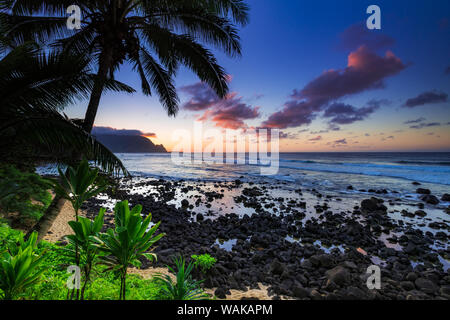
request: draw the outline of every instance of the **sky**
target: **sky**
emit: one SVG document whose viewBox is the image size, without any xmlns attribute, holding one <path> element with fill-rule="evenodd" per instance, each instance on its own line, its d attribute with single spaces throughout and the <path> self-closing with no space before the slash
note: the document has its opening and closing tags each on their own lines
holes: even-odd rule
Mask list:
<svg viewBox="0 0 450 320">
<path fill-rule="evenodd" d="M 418 1 L 405 0 L 387 1 L 350 1 L 321 0 L 311 1 L 287 0 L 247 0 L 250 7 L 250 23 L 240 30 L 243 55 L 239 58 L 231 58 L 213 49 L 219 62 L 229 74 L 230 92 L 226 100 L 221 100 L 189 70 L 181 69 L 175 82 L 180 98 L 180 111 L 175 118 L 167 116 L 157 97 L 147 97 L 139 92 L 140 86 L 138 77 L 127 64 L 122 67 L 115 78 L 136 88 L 138 92 L 133 94 L 106 93 L 102 98 L 95 124 L 100 130 L 125 129 L 145 136 L 171 150 L 177 141 L 172 140 L 173 131 L 181 128 L 193 132 L 194 121 L 202 121 L 204 128 L 232 129 L 241 130 L 248 128 L 280 128 L 280 152 L 385 151 L 450 151 L 450 0 Z M 381 30 L 369 30 L 366 26 L 367 6 L 377 4 L 381 10 Z M 66 109 L 68 116 L 82 118 L 88 101 L 82 101 Z"/>
</svg>

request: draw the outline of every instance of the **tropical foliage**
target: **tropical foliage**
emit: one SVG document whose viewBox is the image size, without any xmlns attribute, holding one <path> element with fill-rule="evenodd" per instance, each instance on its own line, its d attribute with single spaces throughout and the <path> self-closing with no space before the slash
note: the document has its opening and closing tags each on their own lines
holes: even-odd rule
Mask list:
<svg viewBox="0 0 450 320">
<path fill-rule="evenodd" d="M 116 173 L 120 170 L 125 174 L 129 174 L 119 159 L 80 127 L 60 112 L 67 105 L 80 99 L 88 97 L 93 87 L 95 76 L 88 72 L 88 61 L 85 57 L 56 53 L 46 54 L 38 50 L 37 46 L 29 43 L 14 49 L 0 60 L 0 106 L 0 154 L 3 161 L 19 161 L 37 159 L 49 160 L 65 163 L 71 163 L 75 160 L 72 156 L 75 152 L 95 161 L 105 172 Z M 111 90 L 133 92 L 132 88 L 112 80 L 107 83 L 106 88 Z"/>
<path fill-rule="evenodd" d="M 79 254 L 79 263 L 84 272 L 84 282 L 81 291 L 81 300 L 83 300 L 87 284 L 89 282 L 94 263 L 98 257 L 98 249 L 95 245 L 95 236 L 98 236 L 104 224 L 104 214 L 106 209 L 101 208 L 96 218 L 92 221 L 89 219 L 79 216 L 78 221 L 70 221 L 69 224 L 74 233 L 75 234 L 66 236 L 69 242 L 74 246 L 68 248 L 68 252 L 73 256 Z M 79 250 L 78 254 L 76 250 L 72 247 L 76 248 Z"/>
<path fill-rule="evenodd" d="M 40 276 L 43 271 L 38 269 L 39 265 L 43 258 L 34 252 L 37 241 L 37 233 L 32 233 L 28 240 L 25 241 L 21 238 L 18 246 L 10 246 L 2 253 L 0 253 L 0 288 L 3 292 L 3 299 L 7 300 L 11 300 L 15 298 L 27 288 L 38 282 Z"/>
<path fill-rule="evenodd" d="M 31 286 L 25 287 L 12 298 L 15 299 L 38 300 L 65 300 L 67 296 L 66 283 L 70 275 L 66 270 L 69 265 L 73 264 L 73 257 L 65 254 L 68 247 L 73 246 L 70 244 L 63 246 L 41 240 L 37 245 L 35 253 L 43 258 L 39 265 L 39 269 L 42 273 L 38 281 Z M 86 287 L 85 294 L 85 300 L 115 300 L 120 287 L 120 281 L 113 273 L 107 272 L 103 272 L 106 267 L 94 263 L 89 286 Z M 160 285 L 153 279 L 144 279 L 138 275 L 132 274 L 127 277 L 127 298 L 134 300 L 157 300 L 162 299 Z M 3 253 L 17 245 L 24 236 L 22 232 L 12 229 L 6 225 L 0 225 L 0 253 Z M 3 291 L 0 287 L 0 298 L 4 297 Z"/>
<path fill-rule="evenodd" d="M 123 201 L 116 204 L 114 211 L 115 223 L 115 230 L 109 229 L 105 234 L 101 234 L 97 239 L 99 250 L 105 254 L 102 258 L 104 264 L 108 266 L 108 270 L 116 271 L 119 274 L 121 282 L 119 300 L 126 300 L 126 280 L 129 264 L 140 268 L 141 264 L 140 258 L 145 258 L 151 261 L 156 260 L 156 255 L 148 252 L 153 245 L 165 234 L 161 233 L 155 236 L 155 234 L 160 224 L 160 222 L 150 227 L 151 219 L 151 213 L 143 220 L 141 216 L 142 206 L 138 205 L 130 210 L 128 201 Z"/>
<path fill-rule="evenodd" d="M 178 257 L 174 259 L 175 269 L 169 266 L 167 266 L 170 272 L 176 276 L 176 281 L 174 281 L 170 275 L 159 274 L 154 278 L 161 284 L 163 297 L 168 300 L 204 300 L 210 297 L 199 288 L 201 281 L 193 280 L 191 274 L 194 267 L 194 263 L 190 262 L 187 266 L 183 257 Z"/>
<path fill-rule="evenodd" d="M 195 267 L 200 268 L 200 269 L 202 273 L 206 273 L 209 269 L 211 269 L 216 262 L 217 261 L 215 258 L 208 254 L 203 254 L 201 255 L 192 255 L 191 258 L 193 259 Z"/>
<path fill-rule="evenodd" d="M 106 189 L 107 185 L 101 184 L 99 185 L 97 181 L 99 170 L 98 168 L 90 168 L 89 164 L 87 160 L 82 160 L 76 169 L 70 166 L 67 169 L 66 173 L 62 172 L 61 168 L 58 168 L 59 176 L 59 180 L 54 182 L 54 189 L 57 194 L 70 201 L 75 212 L 75 218 L 78 222 L 79 212 L 82 204 L 87 200 L 97 195 Z"/>
<path fill-rule="evenodd" d="M 15 167 L 11 165 L 0 165 L 0 212 L 6 216 L 9 212 L 17 215 L 5 218 L 25 224 L 28 219 L 34 222 L 41 217 L 45 210 L 51 202 L 51 195 L 48 191 L 51 187 L 51 182 L 34 173 L 20 171 Z"/>
<path fill-rule="evenodd" d="M 210 85 L 221 98 L 225 97 L 228 91 L 227 74 L 217 62 L 211 51 L 200 43 L 211 45 L 232 57 L 241 55 L 241 46 L 236 25 L 245 25 L 248 21 L 248 7 L 243 0 L 114 0 L 101 1 L 81 0 L 75 2 L 81 10 L 81 29 L 67 29 L 66 9 L 74 3 L 70 0 L 12 0 L 7 2 L 2 11 L 0 22 L 0 30 L 5 30 L 5 35 L 11 42 L 16 43 L 25 40 L 33 40 L 39 43 L 51 44 L 52 48 L 76 54 L 87 58 L 91 64 L 97 65 L 98 70 L 83 125 L 87 133 L 91 131 L 105 84 L 125 61 L 131 64 L 141 79 L 141 86 L 144 94 L 151 95 L 153 89 L 159 96 L 162 104 L 170 115 L 177 114 L 179 101 L 175 88 L 173 78 L 181 65 L 191 69 L 204 82 Z"/>
</svg>

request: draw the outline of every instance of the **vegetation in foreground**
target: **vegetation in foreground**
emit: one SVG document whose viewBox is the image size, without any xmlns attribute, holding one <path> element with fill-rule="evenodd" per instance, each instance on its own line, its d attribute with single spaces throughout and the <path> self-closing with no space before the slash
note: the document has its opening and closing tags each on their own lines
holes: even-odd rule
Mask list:
<svg viewBox="0 0 450 320">
<path fill-rule="evenodd" d="M 34 173 L 28 172 L 23 172 L 11 165 L 4 164 L 0 166 L 0 217 L 9 221 L 12 225 L 19 226 L 26 226 L 34 223 L 41 218 L 43 214 L 51 202 L 52 197 L 49 191 L 51 185 L 49 181 Z"/>
<path fill-rule="evenodd" d="M 138 205 L 130 209 L 127 200 L 117 203 L 114 210 L 115 226 L 103 232 L 105 209 L 101 209 L 93 221 L 78 215 L 79 208 L 84 202 L 105 188 L 96 184 L 98 170 L 90 168 L 87 161 L 82 161 L 76 169 L 69 167 L 65 174 L 60 170 L 60 183 L 54 182 L 55 191 L 69 200 L 73 206 L 75 221 L 68 222 L 74 234 L 66 236 L 69 244 L 53 244 L 45 241 L 37 242 L 38 236 L 34 231 L 27 240 L 22 232 L 11 228 L 5 223 L 0 224 L 0 297 L 6 300 L 19 299 L 37 299 L 48 300 L 71 299 L 81 300 L 88 299 L 153 299 L 196 300 L 209 298 L 200 287 L 201 281 L 193 280 L 191 274 L 194 266 L 206 270 L 215 263 L 215 259 L 206 255 L 196 256 L 196 262 L 191 261 L 186 267 L 183 257 L 175 259 L 176 269 L 168 268 L 176 276 L 175 281 L 169 276 L 158 275 L 149 280 L 144 280 L 140 276 L 127 274 L 129 266 L 140 267 L 142 259 L 153 260 L 158 257 L 150 251 L 153 246 L 164 234 L 156 232 L 161 223 L 151 224 L 151 213 L 145 218 L 141 217 L 142 206 Z M 68 271 L 68 266 L 78 266 L 82 276 L 77 287 L 70 285 L 78 282 Z M 8 192 L 7 197 L 14 196 L 14 192 Z"/>
</svg>

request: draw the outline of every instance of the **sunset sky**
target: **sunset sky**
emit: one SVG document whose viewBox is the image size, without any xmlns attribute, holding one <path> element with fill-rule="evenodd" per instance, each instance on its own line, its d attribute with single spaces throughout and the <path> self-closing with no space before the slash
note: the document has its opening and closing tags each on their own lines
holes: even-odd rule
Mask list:
<svg viewBox="0 0 450 320">
<path fill-rule="evenodd" d="M 180 128 L 192 130 L 194 120 L 203 120 L 205 127 L 240 129 L 251 127 L 279 128 L 281 132 L 280 152 L 305 151 L 450 151 L 450 31 L 450 0 L 419 1 L 403 0 L 389 1 L 281 0 L 248 0 L 250 7 L 250 24 L 241 30 L 243 58 L 231 59 L 217 52 L 218 60 L 230 76 L 230 93 L 227 100 L 221 101 L 188 70 L 180 70 L 176 82 L 181 101 L 180 112 L 176 118 L 169 118 L 156 97 L 149 98 L 139 93 L 131 95 L 110 93 L 103 95 L 95 126 L 129 130 L 147 136 L 157 144 L 161 143 L 170 151 L 175 142 L 171 140 L 173 131 Z M 380 6 L 382 17 L 382 30 L 369 30 L 365 27 L 366 9 L 371 3 Z M 139 77 L 125 64 L 116 78 L 140 90 Z M 70 117 L 84 117 L 87 100 L 65 110 Z"/>
</svg>

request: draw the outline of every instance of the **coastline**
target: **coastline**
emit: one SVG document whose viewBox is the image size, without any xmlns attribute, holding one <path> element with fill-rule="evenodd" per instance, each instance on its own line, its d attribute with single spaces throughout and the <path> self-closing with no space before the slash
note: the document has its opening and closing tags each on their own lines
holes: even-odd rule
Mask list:
<svg viewBox="0 0 450 320">
<path fill-rule="evenodd" d="M 204 278 L 203 288 L 212 292 L 220 299 L 239 296 L 243 298 L 276 299 L 288 298 L 301 299 L 450 299 L 449 247 L 449 213 L 445 206 L 433 206 L 409 199 L 395 199 L 381 192 L 356 197 L 352 195 L 346 198 L 313 190 L 294 189 L 287 181 L 273 184 L 236 181 L 223 183 L 203 181 L 168 180 L 147 178 L 134 178 L 133 180 L 123 179 L 118 190 L 113 194 L 104 194 L 87 202 L 83 209 L 87 217 L 93 218 L 102 206 L 108 208 L 104 224 L 111 226 L 113 219 L 111 211 L 115 201 L 129 199 L 131 206 L 142 204 L 144 214 L 152 213 L 154 222 L 162 220 L 160 230 L 168 234 L 161 239 L 154 252 L 158 255 L 157 264 L 143 264 L 143 274 L 148 273 L 149 268 L 164 268 L 175 255 L 181 254 L 187 259 L 194 254 L 209 253 L 219 261 Z M 367 289 L 367 268 L 372 265 L 379 265 L 382 275 L 380 291 Z M 267 296 L 260 294 L 252 297 L 243 293 L 260 287 L 267 288 Z M 442 212 L 438 218 L 435 212 Z"/>
</svg>

